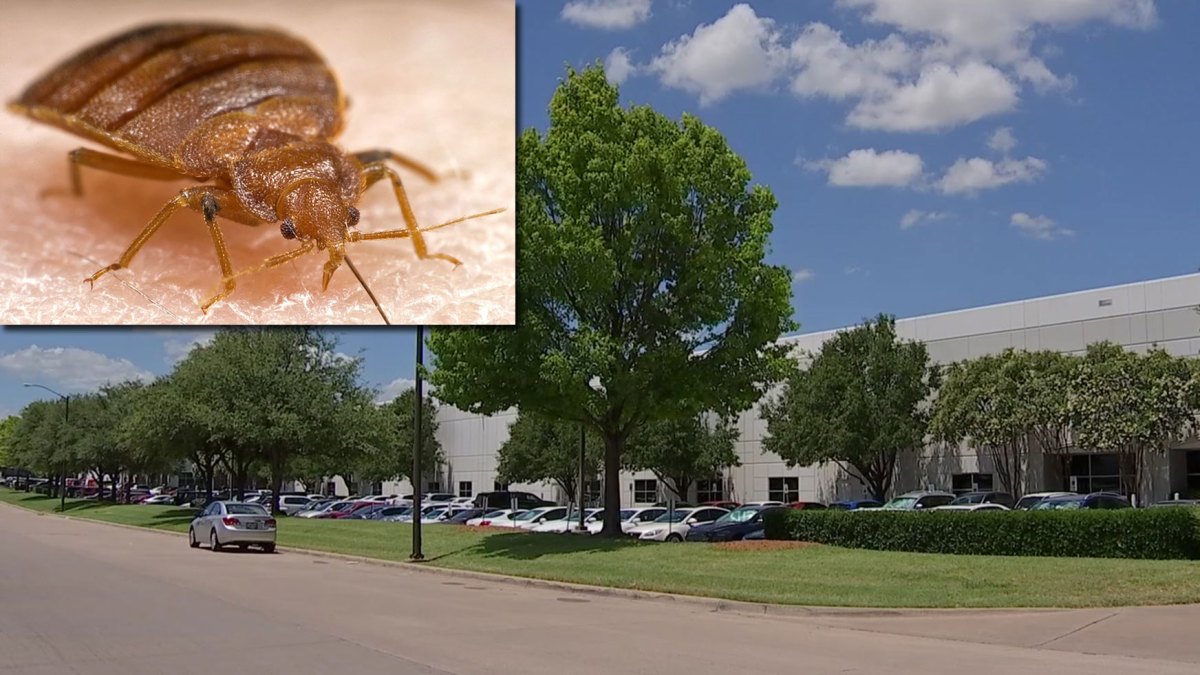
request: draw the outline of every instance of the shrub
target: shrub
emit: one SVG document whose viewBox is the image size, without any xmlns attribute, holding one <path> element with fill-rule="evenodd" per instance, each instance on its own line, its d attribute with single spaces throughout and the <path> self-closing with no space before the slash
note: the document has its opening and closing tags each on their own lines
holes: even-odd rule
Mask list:
<svg viewBox="0 0 1200 675">
<path fill-rule="evenodd" d="M 894 511 L 853 512 L 790 510 L 767 516 L 766 538 L 807 541 L 853 548 L 951 554 L 1162 559 L 1200 559 L 1200 510 L 1181 507 L 1175 508 L 1064 511 L 964 512 L 916 512 Z"/>
</svg>

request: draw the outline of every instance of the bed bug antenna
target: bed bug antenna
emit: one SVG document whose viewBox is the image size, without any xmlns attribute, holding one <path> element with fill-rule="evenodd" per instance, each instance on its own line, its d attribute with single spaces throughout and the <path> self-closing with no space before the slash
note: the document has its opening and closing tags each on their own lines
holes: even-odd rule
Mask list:
<svg viewBox="0 0 1200 675">
<path fill-rule="evenodd" d="M 358 280 L 374 304 L 386 324 L 391 325 L 390 321 L 385 313 L 376 297 L 361 274 L 348 255 L 343 258 L 347 265 Z"/>
</svg>

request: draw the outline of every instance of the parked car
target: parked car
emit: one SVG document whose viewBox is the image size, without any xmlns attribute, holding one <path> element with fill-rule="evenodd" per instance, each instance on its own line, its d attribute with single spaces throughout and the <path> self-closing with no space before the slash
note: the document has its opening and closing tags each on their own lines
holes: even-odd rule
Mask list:
<svg viewBox="0 0 1200 675">
<path fill-rule="evenodd" d="M 482 516 L 487 512 L 483 509 L 473 508 L 469 508 L 459 510 L 452 516 L 445 521 L 448 524 L 466 525 L 469 520 Z"/>
<path fill-rule="evenodd" d="M 533 494 L 526 492 L 496 491 L 477 494 L 472 501 L 473 505 L 478 508 L 503 509 L 512 508 L 513 499 L 517 499 L 517 508 L 521 510 L 549 506 L 553 506 L 553 503 L 548 502 Z"/>
<path fill-rule="evenodd" d="M 961 494 L 952 501 L 950 505 L 965 505 L 987 503 L 995 503 L 1000 504 L 1008 508 L 1012 508 L 1015 503 L 1011 494 L 1005 492 L 983 491 L 976 491 Z"/>
<path fill-rule="evenodd" d="M 724 508 L 732 511 L 742 506 L 740 503 L 733 501 L 707 501 L 700 504 L 702 506 L 707 506 L 711 507 Z"/>
<path fill-rule="evenodd" d="M 915 491 L 900 495 L 888 501 L 880 510 L 922 510 L 950 504 L 956 498 L 952 493 L 932 491 Z"/>
<path fill-rule="evenodd" d="M 645 541 L 682 542 L 693 526 L 713 522 L 730 511 L 713 507 L 693 507 L 671 511 L 652 522 L 631 528 L 626 534 Z"/>
<path fill-rule="evenodd" d="M 532 528 L 533 532 L 552 533 L 563 533 L 579 531 L 579 510 L 571 508 L 560 518 L 546 521 Z M 603 514 L 603 508 L 590 508 L 583 511 L 585 532 L 590 521 L 598 518 L 602 520 Z"/>
<path fill-rule="evenodd" d="M 324 519 L 329 518 L 352 507 L 357 502 L 349 501 L 340 501 L 330 503 L 314 511 L 306 511 L 298 514 L 299 517 Z"/>
<path fill-rule="evenodd" d="M 1042 492 L 1026 494 L 1019 499 L 1014 507 L 1014 510 L 1029 510 L 1033 508 L 1038 504 L 1046 499 L 1076 496 L 1076 492 L 1060 492 Z"/>
<path fill-rule="evenodd" d="M 361 511 L 375 506 L 378 502 L 360 501 L 355 501 L 349 506 L 339 511 L 336 511 L 327 516 L 330 519 L 345 519 Z"/>
<path fill-rule="evenodd" d="M 372 519 L 374 515 L 386 508 L 400 509 L 404 507 L 395 507 L 383 502 L 367 502 L 368 505 L 345 516 L 346 519 Z"/>
<path fill-rule="evenodd" d="M 748 502 L 742 505 L 744 506 L 783 506 L 786 504 L 781 501 L 768 500 L 770 501 L 759 501 Z"/>
<path fill-rule="evenodd" d="M 633 527 L 651 522 L 665 514 L 667 509 L 660 507 L 639 507 L 620 510 L 620 519 L 622 531 L 626 533 Z M 586 525 L 590 534 L 597 534 L 602 531 L 603 525 L 603 513 Z"/>
<path fill-rule="evenodd" d="M 1132 508 L 1130 502 L 1123 496 L 1116 493 L 1106 492 L 1098 492 L 1085 495 L 1078 495 L 1045 499 L 1038 503 L 1032 510 L 1063 510 L 1086 509 L 1115 509 Z"/>
<path fill-rule="evenodd" d="M 510 521 L 525 512 L 521 510 L 503 509 L 498 509 L 489 511 L 482 516 L 467 521 L 467 526 L 484 526 L 511 527 Z"/>
<path fill-rule="evenodd" d="M 765 525 L 765 516 L 770 513 L 786 511 L 786 507 L 774 506 L 744 506 L 729 512 L 711 523 L 698 525 L 691 528 L 683 538 L 687 541 L 705 541 L 714 542 L 742 540 L 751 533 L 764 531 Z"/>
<path fill-rule="evenodd" d="M 202 540 L 207 540 L 212 551 L 220 551 L 223 546 L 235 545 L 244 550 L 252 545 L 260 547 L 264 552 L 273 553 L 276 547 L 276 520 L 261 505 L 238 502 L 215 501 L 204 508 L 190 524 L 188 534 L 190 547 L 197 548 Z"/>
<path fill-rule="evenodd" d="M 522 530 L 529 530 L 545 522 L 559 519 L 566 515 L 567 511 L 567 507 L 553 507 L 540 507 L 526 511 L 510 521 L 512 527 Z"/>
<path fill-rule="evenodd" d="M 160 494 L 151 496 L 143 500 L 140 504 L 155 505 L 174 505 L 174 496 L 167 494 Z"/>
<path fill-rule="evenodd" d="M 371 520 L 376 520 L 388 522 L 398 522 L 402 517 L 407 516 L 411 513 L 411 507 L 390 505 L 386 504 L 381 508 L 373 511 L 364 518 Z"/>
<path fill-rule="evenodd" d="M 841 510 L 848 510 L 871 509 L 881 508 L 884 503 L 870 499 L 862 500 L 849 500 L 834 502 L 829 505 L 828 509 Z"/>
<path fill-rule="evenodd" d="M 938 511 L 947 511 L 956 512 L 963 511 L 967 512 L 982 511 L 1009 511 L 1010 509 L 1002 504 L 996 503 L 982 502 L 984 503 L 960 504 L 953 504 L 933 507 L 929 510 Z"/>
<path fill-rule="evenodd" d="M 803 501 L 795 501 L 786 505 L 790 508 L 801 510 L 824 510 L 827 508 L 825 504 L 819 502 Z"/>
<path fill-rule="evenodd" d="M 288 516 L 292 516 L 297 514 L 304 510 L 313 501 L 306 496 L 296 495 L 284 495 L 279 498 L 279 510 Z M 269 507 L 270 501 L 270 497 L 267 498 L 263 505 Z"/>
<path fill-rule="evenodd" d="M 1150 506 L 1154 507 L 1185 506 L 1200 506 L 1200 499 L 1175 499 L 1171 500 L 1166 500 L 1155 503 Z"/>
</svg>

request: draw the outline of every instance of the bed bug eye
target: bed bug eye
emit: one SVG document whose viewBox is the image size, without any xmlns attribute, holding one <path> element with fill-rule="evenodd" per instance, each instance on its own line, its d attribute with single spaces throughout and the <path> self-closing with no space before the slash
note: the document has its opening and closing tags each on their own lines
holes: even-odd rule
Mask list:
<svg viewBox="0 0 1200 675">
<path fill-rule="evenodd" d="M 296 232 L 294 224 L 290 218 L 286 218 L 280 225 L 280 229 L 282 236 L 286 239 L 296 239 Z"/>
<path fill-rule="evenodd" d="M 349 214 L 349 227 L 353 227 L 357 225 L 360 218 L 360 214 L 359 210 L 352 206 L 348 208 Z"/>
</svg>

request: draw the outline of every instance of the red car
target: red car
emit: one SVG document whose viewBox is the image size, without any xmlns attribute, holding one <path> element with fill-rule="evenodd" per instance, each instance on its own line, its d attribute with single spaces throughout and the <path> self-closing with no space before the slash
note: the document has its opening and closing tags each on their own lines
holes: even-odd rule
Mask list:
<svg viewBox="0 0 1200 675">
<path fill-rule="evenodd" d="M 788 504 L 789 508 L 805 510 L 823 510 L 827 508 L 825 504 L 817 502 L 798 501 Z"/>
<path fill-rule="evenodd" d="M 366 501 L 358 501 L 347 508 L 333 513 L 327 517 L 329 518 L 334 519 L 341 519 L 365 508 L 378 505 L 378 502 Z"/>
</svg>

